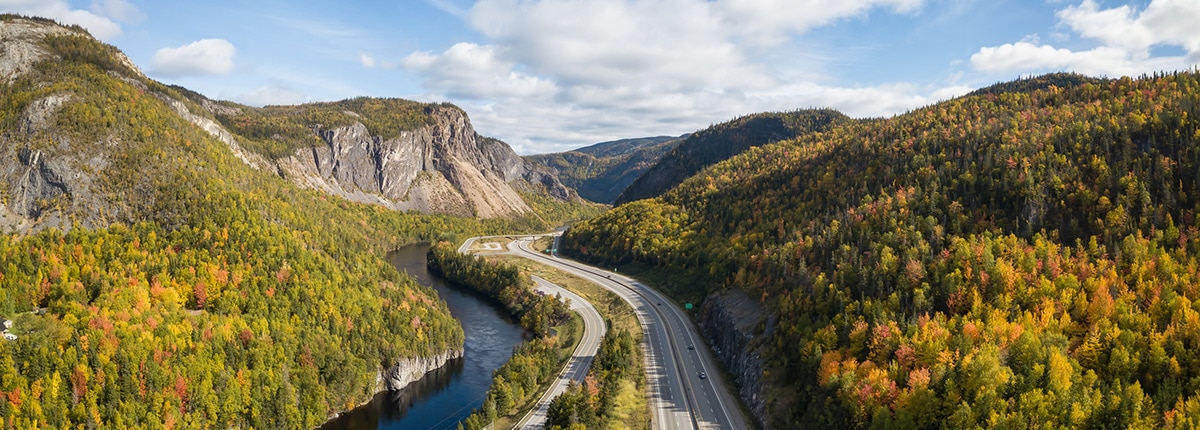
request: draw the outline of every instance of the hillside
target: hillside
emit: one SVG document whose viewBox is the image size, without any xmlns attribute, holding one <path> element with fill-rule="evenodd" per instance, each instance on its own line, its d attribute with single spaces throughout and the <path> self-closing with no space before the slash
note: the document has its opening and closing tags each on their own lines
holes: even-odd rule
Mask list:
<svg viewBox="0 0 1200 430">
<path fill-rule="evenodd" d="M 626 204 L 568 231 L 562 249 L 574 255 L 624 266 L 622 271 L 650 267 L 681 301 L 703 301 L 706 326 L 721 325 L 725 292 L 739 292 L 769 311 L 750 326 L 754 337 L 741 343 L 754 351 L 744 363 L 722 356 L 735 375 L 757 364 L 765 369 L 759 378 L 741 377 L 742 394 L 763 424 L 771 428 L 961 427 L 1191 428 L 1200 420 L 1200 357 L 1194 353 L 1200 334 L 1200 315 L 1194 305 L 1200 287 L 1200 74 L 1193 72 L 1133 79 L 1085 80 L 1063 88 L 1033 80 L 952 100 L 890 119 L 848 123 L 824 132 L 753 149 L 709 168 L 659 198 Z"/>
<path fill-rule="evenodd" d="M 278 157 L 256 137 L 230 133 L 210 112 L 237 115 L 238 108 L 197 98 L 196 94 L 147 79 L 119 50 L 95 40 L 79 27 L 63 27 L 45 19 L 0 16 L 0 231 L 0 317 L 14 322 L 0 348 L 0 419 L 9 427 L 204 427 L 313 428 L 337 412 L 364 402 L 391 380 L 391 371 L 413 360 L 461 354 L 463 332 L 436 294 L 396 271 L 381 258 L 388 250 L 413 241 L 545 225 L 533 216 L 482 222 L 469 218 L 396 212 L 383 206 L 355 203 L 281 178 Z M 369 111 L 369 99 L 359 112 L 340 105 L 368 129 L 386 120 Z M 437 123 L 440 107 L 416 107 L 416 124 Z M 309 154 L 330 142 L 316 138 L 303 138 Z M 507 155 L 495 150 L 496 162 Z"/>
<path fill-rule="evenodd" d="M 577 190 L 580 196 L 594 202 L 609 204 L 613 202 L 623 190 L 647 169 L 654 165 L 660 157 L 680 142 L 684 137 L 659 136 L 655 137 L 625 139 L 600 143 L 562 153 L 535 155 L 524 157 L 529 160 L 551 169 L 564 184 Z"/>
<path fill-rule="evenodd" d="M 266 158 L 281 175 L 302 187 L 316 189 L 354 201 L 377 204 L 399 211 L 415 210 L 420 212 L 494 218 L 528 215 L 535 213 L 520 192 L 540 194 L 568 204 L 577 200 L 576 195 L 547 170 L 526 162 L 502 141 L 481 136 L 474 130 L 465 112 L 449 104 L 426 104 L 398 99 L 357 98 L 338 102 L 256 108 L 225 102 L 216 103 L 194 94 L 192 99 L 230 131 L 240 145 Z"/>
<path fill-rule="evenodd" d="M 752 114 L 693 133 L 660 158 L 656 163 L 633 181 L 614 201 L 618 205 L 641 199 L 659 196 L 708 166 L 737 155 L 750 148 L 811 133 L 817 133 L 851 120 L 839 112 L 827 109 L 812 109 L 788 112 Z"/>
</svg>

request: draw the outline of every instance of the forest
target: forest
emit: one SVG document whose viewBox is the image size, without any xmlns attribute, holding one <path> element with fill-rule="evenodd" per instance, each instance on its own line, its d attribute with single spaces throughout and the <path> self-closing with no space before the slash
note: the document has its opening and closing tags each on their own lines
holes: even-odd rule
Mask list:
<svg viewBox="0 0 1200 430">
<path fill-rule="evenodd" d="M 562 251 L 592 261 L 648 267 L 679 281 L 665 287 L 677 296 L 696 300 L 721 289 L 741 289 L 760 299 L 778 318 L 764 325 L 760 349 L 767 364 L 767 425 L 779 428 L 995 427 L 1000 428 L 1194 428 L 1200 425 L 1200 327 L 1200 159 L 1200 73 L 1192 71 L 1131 78 L 1095 79 L 1063 74 L 1026 78 L 886 119 L 855 120 L 822 132 L 752 149 L 702 171 L 660 197 L 626 204 L 566 232 Z"/>
<path fill-rule="evenodd" d="M 530 155 L 523 158 L 536 162 L 552 169 L 564 184 L 577 190 L 580 196 L 594 202 L 608 204 L 614 201 L 621 192 L 683 139 L 682 137 L 659 136 L 654 137 L 627 139 L 600 143 L 566 152 L 549 154 Z"/>
<path fill-rule="evenodd" d="M 256 170 L 236 158 L 227 145 L 180 117 L 167 102 L 176 99 L 194 113 L 205 112 L 180 88 L 164 86 L 130 69 L 113 48 L 78 31 L 46 37 L 39 47 L 53 54 L 0 90 L 0 131 L 9 147 L 40 151 L 46 158 L 77 165 L 88 180 L 70 184 L 69 193 L 55 200 L 37 202 L 43 213 L 61 213 L 67 228 L 44 228 L 28 233 L 4 232 L 0 237 L 0 318 L 13 321 L 14 341 L 0 341 L 0 426 L 8 428 L 75 427 L 146 428 L 178 427 L 309 428 L 370 399 L 378 389 L 377 375 L 396 361 L 462 347 L 463 331 L 434 292 L 393 269 L 383 258 L 388 251 L 408 243 L 545 227 L 539 218 L 479 221 L 446 216 L 400 213 L 300 189 L 271 172 Z M 52 96 L 66 100 L 41 128 L 26 125 L 29 107 Z M 399 105 L 391 123 L 381 120 L 380 127 L 398 127 L 421 118 Z M 391 110 L 391 101 L 353 100 L 342 103 L 380 104 L 360 108 Z M 9 204 L 14 196 L 0 188 L 0 204 Z M 546 206 L 565 213 L 572 208 Z"/>
<path fill-rule="evenodd" d="M 299 148 L 317 146 L 324 143 L 316 132 L 351 125 L 357 122 L 363 123 L 371 133 L 386 140 L 398 137 L 400 132 L 413 130 L 432 123 L 427 104 L 401 99 L 384 99 L 360 97 L 341 101 L 313 103 L 296 106 L 271 106 L 255 108 L 230 102 L 220 102 L 230 109 L 215 117 L 227 128 L 241 137 L 248 148 L 272 159 L 290 156 Z"/>
<path fill-rule="evenodd" d="M 507 309 L 509 313 L 520 320 L 522 327 L 539 337 L 551 336 L 551 328 L 562 324 L 570 318 L 569 304 L 555 297 L 537 294 L 533 289 L 533 281 L 516 267 L 509 264 L 488 261 L 473 255 L 459 253 L 452 243 L 440 242 L 429 248 L 427 259 L 429 268 L 432 272 L 440 274 L 453 283 L 471 288 L 497 300 Z"/>
<path fill-rule="evenodd" d="M 751 148 L 791 138 L 804 134 L 820 132 L 848 121 L 849 117 L 833 109 L 805 109 L 786 112 L 769 112 L 746 115 L 693 133 L 677 144 L 667 153 L 656 160 L 655 164 L 634 180 L 615 200 L 618 205 L 641 199 L 659 196 L 708 166 L 736 155 Z"/>
<path fill-rule="evenodd" d="M 513 265 L 489 261 L 477 256 L 459 253 L 451 243 L 441 242 L 429 248 L 427 261 L 429 268 L 452 282 L 481 292 L 499 301 L 535 337 L 514 347 L 512 357 L 493 373 L 493 378 L 482 407 L 476 409 L 458 425 L 459 429 L 477 430 L 487 427 L 499 418 L 514 414 L 534 400 L 543 386 L 558 373 L 569 354 L 562 350 L 575 342 L 564 325 L 571 321 L 569 304 L 561 298 L 536 294 L 532 288 L 532 280 Z"/>
<path fill-rule="evenodd" d="M 622 384 L 632 384 L 632 379 L 637 378 L 633 373 L 638 371 L 639 343 L 628 330 L 617 330 L 610 332 L 606 332 L 591 368 L 582 384 L 571 384 L 567 390 L 552 401 L 547 412 L 547 428 L 553 430 L 562 430 L 576 428 L 613 428 L 618 414 L 616 410 Z"/>
</svg>

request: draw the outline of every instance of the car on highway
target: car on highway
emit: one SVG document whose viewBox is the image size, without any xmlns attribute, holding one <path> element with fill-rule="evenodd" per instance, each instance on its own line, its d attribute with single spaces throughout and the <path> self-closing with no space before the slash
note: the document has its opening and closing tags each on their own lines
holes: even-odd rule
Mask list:
<svg viewBox="0 0 1200 430">
<path fill-rule="evenodd" d="M 706 379 L 707 377 L 706 373 L 704 372 L 700 372 L 699 374 L 699 378 L 702 379 Z"/>
<path fill-rule="evenodd" d="M 689 350 L 694 350 L 694 345 L 689 344 L 688 347 Z"/>
</svg>

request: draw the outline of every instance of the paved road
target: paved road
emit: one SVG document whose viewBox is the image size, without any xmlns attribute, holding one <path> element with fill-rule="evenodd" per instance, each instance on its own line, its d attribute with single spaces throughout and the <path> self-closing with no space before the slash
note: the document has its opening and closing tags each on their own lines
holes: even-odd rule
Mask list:
<svg viewBox="0 0 1200 430">
<path fill-rule="evenodd" d="M 535 289 L 549 295 L 559 295 L 570 302 L 570 308 L 582 316 L 584 323 L 584 335 L 569 361 L 559 375 L 551 388 L 545 392 L 535 409 L 530 411 L 514 428 L 521 429 L 541 429 L 545 424 L 550 401 L 567 390 L 569 380 L 579 384 L 584 380 L 597 353 L 606 330 L 606 323 L 592 304 L 576 294 L 541 278 L 532 276 L 536 284 Z"/>
<path fill-rule="evenodd" d="M 643 345 L 648 383 L 651 395 L 652 427 L 658 429 L 706 429 L 713 428 L 743 430 L 750 428 L 737 405 L 737 401 L 721 381 L 716 362 L 693 326 L 679 307 L 656 291 L 630 278 L 608 271 L 566 259 L 547 256 L 528 249 L 533 237 L 523 237 L 509 244 L 509 249 L 516 254 L 556 268 L 597 284 L 617 294 L 633 307 L 645 333 Z M 706 378 L 699 377 L 702 372 L 706 374 Z"/>
<path fill-rule="evenodd" d="M 543 393 L 536 407 L 525 415 L 513 428 L 518 429 L 540 429 L 544 427 L 550 402 L 565 391 L 571 380 L 579 384 L 584 380 L 597 353 L 606 330 L 606 325 L 602 317 L 590 302 L 570 291 L 536 276 L 531 276 L 535 283 L 534 289 L 552 296 L 559 296 L 570 303 L 570 309 L 580 314 L 584 323 L 584 335 L 571 357 L 560 372 L 550 389 Z M 504 237 L 502 236 L 469 237 L 457 251 L 461 253 L 467 253 L 475 241 L 482 239 Z"/>
</svg>

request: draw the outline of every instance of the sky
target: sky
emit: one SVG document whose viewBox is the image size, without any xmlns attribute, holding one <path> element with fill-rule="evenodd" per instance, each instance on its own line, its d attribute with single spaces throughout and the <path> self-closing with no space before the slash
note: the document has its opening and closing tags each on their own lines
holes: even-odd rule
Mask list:
<svg viewBox="0 0 1200 430">
<path fill-rule="evenodd" d="M 406 0 L 402 1 L 262 0 L 0 0 L 0 11 L 47 17 L 88 29 L 97 38 L 122 50 L 152 79 L 193 89 L 211 98 L 252 105 L 293 104 L 368 96 L 454 103 L 467 111 L 478 133 L 504 140 L 520 154 L 558 152 L 619 138 L 683 134 L 751 113 L 829 107 L 855 117 L 891 116 L 965 94 L 970 90 L 1025 76 L 1064 71 L 1103 77 L 1135 76 L 1162 71 L 1193 70 L 1200 62 L 1199 0 L 692 0 Z"/>
</svg>

